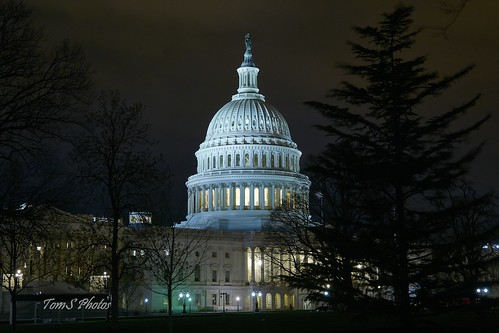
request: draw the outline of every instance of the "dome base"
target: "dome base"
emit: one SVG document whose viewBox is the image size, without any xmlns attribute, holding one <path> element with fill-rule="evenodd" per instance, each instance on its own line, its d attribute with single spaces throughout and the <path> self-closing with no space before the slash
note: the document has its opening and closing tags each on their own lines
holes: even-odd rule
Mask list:
<svg viewBox="0 0 499 333">
<path fill-rule="evenodd" d="M 221 211 L 205 212 L 194 214 L 187 216 L 187 220 L 180 223 L 176 226 L 182 228 L 197 229 L 221 230 L 236 231 L 261 231 L 265 225 L 270 221 L 270 211 L 244 210 L 232 210 L 230 211 Z"/>
</svg>

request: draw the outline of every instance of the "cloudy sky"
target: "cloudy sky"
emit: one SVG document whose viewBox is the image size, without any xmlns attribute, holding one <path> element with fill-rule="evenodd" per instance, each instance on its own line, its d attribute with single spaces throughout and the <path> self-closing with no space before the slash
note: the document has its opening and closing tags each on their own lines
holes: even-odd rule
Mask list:
<svg viewBox="0 0 499 333">
<path fill-rule="evenodd" d="M 313 126 L 322 120 L 314 111 L 303 105 L 304 101 L 315 100 L 328 101 L 323 96 L 347 77 L 335 66 L 353 60 L 346 42 L 357 38 L 350 29 L 354 26 L 375 25 L 380 19 L 381 13 L 391 11 L 400 0 L 255 0 L 251 1 L 229 0 L 70 0 L 26 0 L 32 6 L 38 24 L 44 27 L 48 40 L 68 39 L 83 46 L 91 63 L 97 90 L 119 89 L 129 102 L 140 101 L 146 105 L 146 120 L 152 124 L 151 134 L 160 142 L 158 148 L 172 167 L 180 187 L 196 169 L 195 152 L 204 139 L 210 119 L 236 92 L 238 80 L 236 70 L 243 60 L 245 32 L 251 32 L 254 62 L 260 68 L 259 87 L 261 92 L 287 119 L 293 138 L 305 156 L 319 152 L 326 140 Z M 499 86 L 498 82 L 499 66 L 499 0 L 469 0 L 457 17 L 442 10 L 442 5 L 458 6 L 463 0 L 416 0 L 403 2 L 415 6 L 415 27 L 424 28 L 414 52 L 428 56 L 427 67 L 446 75 L 472 63 L 477 65 L 477 69 L 429 106 L 429 113 L 447 109 L 480 92 L 484 95 L 474 112 L 478 114 L 492 113 L 493 117 L 478 136 L 489 141 L 473 170 L 472 177 L 481 188 L 499 189 L 499 128 L 498 124 Z"/>
</svg>

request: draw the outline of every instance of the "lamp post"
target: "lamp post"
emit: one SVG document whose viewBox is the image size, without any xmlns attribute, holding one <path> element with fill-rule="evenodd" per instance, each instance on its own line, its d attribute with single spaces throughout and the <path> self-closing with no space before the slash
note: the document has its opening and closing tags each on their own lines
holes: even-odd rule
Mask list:
<svg viewBox="0 0 499 333">
<path fill-rule="evenodd" d="M 186 308 L 186 298 L 190 298 L 190 296 L 189 292 L 182 292 L 182 290 L 179 294 L 179 298 L 182 299 L 183 310 L 182 313 L 185 314 L 187 313 Z"/>
<path fill-rule="evenodd" d="M 251 294 L 252 298 L 253 296 L 255 300 L 255 312 L 259 312 L 258 303 L 258 297 L 261 297 L 262 296 L 262 292 L 260 291 L 253 291 Z"/>
<path fill-rule="evenodd" d="M 144 299 L 145 309 L 146 314 L 148 311 L 148 300 L 149 302 L 148 298 L 146 298 Z"/>
<path fill-rule="evenodd" d="M 192 298 L 190 296 L 188 300 L 189 302 L 189 313 L 191 313 Z"/>
<path fill-rule="evenodd" d="M 236 297 L 237 307 L 237 312 L 239 312 L 240 298 L 239 296 Z"/>
</svg>

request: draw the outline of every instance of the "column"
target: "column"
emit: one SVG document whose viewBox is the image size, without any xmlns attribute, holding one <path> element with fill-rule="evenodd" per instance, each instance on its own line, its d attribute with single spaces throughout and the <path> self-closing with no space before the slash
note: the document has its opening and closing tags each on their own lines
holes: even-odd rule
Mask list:
<svg viewBox="0 0 499 333">
<path fill-rule="evenodd" d="M 235 190 L 234 185 L 232 182 L 230 185 L 230 203 L 229 208 L 230 210 L 234 210 L 235 208 Z"/>
<path fill-rule="evenodd" d="M 245 185 L 244 183 L 240 183 L 239 185 L 240 191 L 240 205 L 239 209 L 242 210 L 244 210 L 245 200 Z"/>
<path fill-rule="evenodd" d="M 210 191 L 208 193 L 208 203 L 207 208 L 208 206 L 208 211 L 212 211 L 213 209 L 213 187 L 211 184 L 210 187 L 206 190 Z"/>
<path fill-rule="evenodd" d="M 255 281 L 255 252 L 254 248 L 251 248 L 251 281 L 249 281 L 253 284 Z"/>
<path fill-rule="evenodd" d="M 271 206 L 272 209 L 275 209 L 275 184 L 272 184 L 270 196 Z"/>
<path fill-rule="evenodd" d="M 264 184 L 261 184 L 260 187 L 259 195 L 260 199 L 260 209 L 263 210 L 265 209 L 264 191 Z"/>
<path fill-rule="evenodd" d="M 200 212 L 199 211 L 200 207 L 199 194 L 199 190 L 196 186 L 196 188 L 194 188 L 194 198 L 195 196 L 194 213 Z"/>
<path fill-rule="evenodd" d="M 225 195 L 226 185 L 224 184 L 220 184 L 220 192 L 221 190 L 220 197 L 220 210 L 224 210 L 226 209 L 225 205 L 226 199 L 226 193 Z"/>
<path fill-rule="evenodd" d="M 251 183 L 250 186 L 250 209 L 253 210 L 254 210 L 254 183 Z"/>
</svg>

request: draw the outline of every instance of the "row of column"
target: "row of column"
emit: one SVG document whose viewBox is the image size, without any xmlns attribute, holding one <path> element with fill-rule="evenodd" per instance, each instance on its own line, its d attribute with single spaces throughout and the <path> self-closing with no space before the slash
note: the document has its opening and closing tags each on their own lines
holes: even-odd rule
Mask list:
<svg viewBox="0 0 499 333">
<path fill-rule="evenodd" d="M 269 186 L 268 185 L 251 183 L 249 185 L 245 183 L 231 184 L 212 185 L 193 188 L 189 189 L 188 214 L 204 211 L 235 210 L 239 210 L 250 209 L 248 210 L 263 209 L 272 210 L 280 206 L 285 202 L 289 204 L 296 204 L 294 202 L 298 196 L 306 195 L 305 191 L 295 187 L 286 186 L 281 184 L 277 185 L 273 184 Z"/>
</svg>

